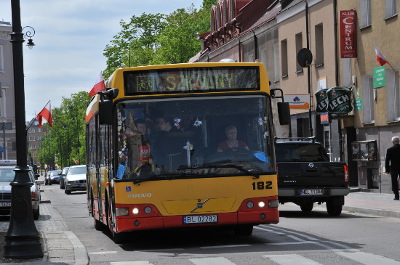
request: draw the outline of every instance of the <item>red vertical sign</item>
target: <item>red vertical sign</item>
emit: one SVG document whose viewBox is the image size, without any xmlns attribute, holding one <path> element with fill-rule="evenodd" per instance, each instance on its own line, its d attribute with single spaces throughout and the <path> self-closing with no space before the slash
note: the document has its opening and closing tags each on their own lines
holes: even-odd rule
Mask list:
<svg viewBox="0 0 400 265">
<path fill-rule="evenodd" d="M 340 54 L 341 58 L 353 58 L 357 57 L 357 30 L 356 25 L 357 17 L 356 10 L 341 10 L 340 13 Z"/>
</svg>

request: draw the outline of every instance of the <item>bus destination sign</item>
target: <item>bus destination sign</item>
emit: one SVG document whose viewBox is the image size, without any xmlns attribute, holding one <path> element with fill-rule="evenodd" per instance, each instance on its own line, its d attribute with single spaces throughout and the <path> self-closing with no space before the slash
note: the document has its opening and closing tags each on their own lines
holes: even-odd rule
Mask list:
<svg viewBox="0 0 400 265">
<path fill-rule="evenodd" d="M 199 92 L 251 90 L 260 90 L 259 68 L 250 66 L 248 67 L 209 67 L 187 68 L 182 68 L 136 71 L 128 71 L 124 72 L 124 79 L 126 95 L 149 94 L 158 94 L 177 93 L 184 92 L 188 93 L 193 92 Z"/>
</svg>

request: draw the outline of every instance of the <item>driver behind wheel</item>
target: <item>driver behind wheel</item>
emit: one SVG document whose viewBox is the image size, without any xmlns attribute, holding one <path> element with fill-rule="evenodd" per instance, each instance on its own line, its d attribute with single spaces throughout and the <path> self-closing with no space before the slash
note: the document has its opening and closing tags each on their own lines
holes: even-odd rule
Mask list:
<svg viewBox="0 0 400 265">
<path fill-rule="evenodd" d="M 237 129 L 234 125 L 230 125 L 226 127 L 225 128 L 225 134 L 227 138 L 227 140 L 225 140 L 219 143 L 217 150 L 219 152 L 233 151 L 242 150 L 249 150 L 249 148 L 245 141 L 237 140 Z"/>
</svg>

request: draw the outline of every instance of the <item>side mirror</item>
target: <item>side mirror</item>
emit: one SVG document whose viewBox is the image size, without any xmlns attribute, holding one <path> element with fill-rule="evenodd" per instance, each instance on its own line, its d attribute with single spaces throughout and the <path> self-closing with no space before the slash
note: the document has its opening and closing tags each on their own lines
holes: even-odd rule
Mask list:
<svg viewBox="0 0 400 265">
<path fill-rule="evenodd" d="M 288 102 L 279 102 L 277 103 L 279 120 L 280 125 L 289 125 L 291 121 L 290 115 L 290 111 L 289 104 Z"/>
<path fill-rule="evenodd" d="M 41 175 L 36 173 L 34 176 L 35 176 L 35 180 L 39 180 L 38 179 L 40 176 Z"/>
<path fill-rule="evenodd" d="M 118 95 L 119 90 L 117 89 L 112 89 L 101 92 L 99 92 L 101 98 L 99 104 L 99 119 L 100 125 L 110 125 L 112 124 L 113 110 L 113 99 L 117 97 Z"/>
<path fill-rule="evenodd" d="M 271 89 L 271 97 L 274 98 L 281 98 L 282 101 L 277 103 L 279 120 L 280 125 L 289 125 L 291 120 L 290 117 L 290 109 L 289 104 L 288 102 L 284 102 L 284 98 L 282 89 L 278 88 L 273 88 L 275 89 Z M 276 93 L 278 91 L 281 93 Z"/>
<path fill-rule="evenodd" d="M 113 103 L 112 105 L 112 100 L 106 99 L 108 100 L 103 100 L 99 102 L 99 119 L 100 125 L 111 125 L 112 123 L 112 109 Z"/>
</svg>

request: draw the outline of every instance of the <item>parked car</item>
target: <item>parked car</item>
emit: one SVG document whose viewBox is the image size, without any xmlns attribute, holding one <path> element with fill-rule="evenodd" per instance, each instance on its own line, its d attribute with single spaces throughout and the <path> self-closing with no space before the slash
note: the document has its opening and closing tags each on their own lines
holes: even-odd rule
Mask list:
<svg viewBox="0 0 400 265">
<path fill-rule="evenodd" d="M 64 167 L 64 168 L 61 173 L 60 176 L 60 189 L 65 189 L 65 176 L 67 175 L 69 168 L 70 167 Z"/>
<path fill-rule="evenodd" d="M 72 191 L 85 191 L 86 189 L 86 166 L 84 165 L 76 165 L 70 167 L 64 181 L 65 183 L 65 194 L 71 194 Z"/>
<path fill-rule="evenodd" d="M 11 208 L 11 187 L 10 182 L 14 181 L 15 174 L 14 170 L 16 166 L 0 166 L 0 216 L 10 216 Z M 33 216 L 34 220 L 39 220 L 40 211 L 39 207 L 40 201 L 40 184 L 43 184 L 43 181 L 36 180 L 39 175 L 35 176 L 32 169 L 28 172 L 30 180 L 33 184 L 31 187 L 31 194 L 32 202 Z"/>
<path fill-rule="evenodd" d="M 45 181 L 45 185 L 52 185 L 54 183 L 60 183 L 60 175 L 62 171 L 60 170 L 51 170 L 53 171 L 48 171 L 46 175 Z"/>
</svg>

